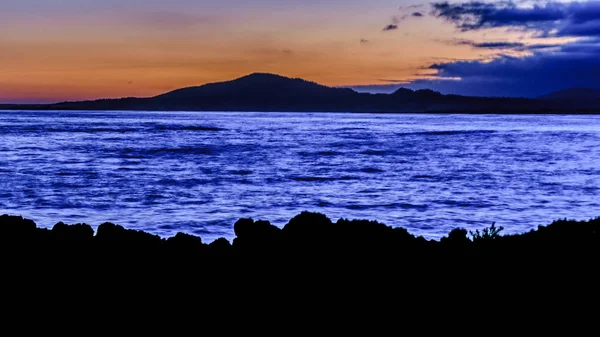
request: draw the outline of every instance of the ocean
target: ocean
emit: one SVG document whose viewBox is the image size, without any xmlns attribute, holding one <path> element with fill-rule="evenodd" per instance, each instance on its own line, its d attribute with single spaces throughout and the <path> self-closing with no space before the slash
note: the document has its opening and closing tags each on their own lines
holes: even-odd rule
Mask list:
<svg viewBox="0 0 600 337">
<path fill-rule="evenodd" d="M 493 222 L 505 228 L 504 233 L 521 233 L 561 218 L 584 220 L 600 216 L 600 115 L 507 115 L 298 113 L 31 111 L 0 111 L 0 214 L 22 215 L 35 221 L 40 227 L 52 227 L 56 222 L 99 224 L 110 222 L 168 237 L 183 232 L 201 236 L 206 243 L 220 237 L 234 238 L 233 225 L 240 218 L 263 219 L 281 227 L 302 211 L 321 212 L 335 221 L 340 218 L 375 220 L 394 227 L 405 227 L 413 234 L 436 240 L 457 226 L 471 230 L 490 226 Z"/>
</svg>

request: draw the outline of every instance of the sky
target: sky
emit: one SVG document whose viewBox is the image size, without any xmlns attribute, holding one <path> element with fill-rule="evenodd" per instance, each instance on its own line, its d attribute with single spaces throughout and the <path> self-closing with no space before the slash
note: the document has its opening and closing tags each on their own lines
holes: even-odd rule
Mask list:
<svg viewBox="0 0 600 337">
<path fill-rule="evenodd" d="M 39 103 L 85 99 L 152 96 L 178 88 L 234 79 L 254 72 L 269 72 L 291 77 L 299 77 L 330 86 L 345 86 L 368 92 L 392 92 L 400 87 L 433 89 L 446 93 L 473 95 L 533 97 L 557 90 L 575 87 L 600 88 L 600 1 L 535 1 L 433 2 L 418 0 L 216 0 L 2 0 L 0 4 L 0 103 Z"/>
</svg>

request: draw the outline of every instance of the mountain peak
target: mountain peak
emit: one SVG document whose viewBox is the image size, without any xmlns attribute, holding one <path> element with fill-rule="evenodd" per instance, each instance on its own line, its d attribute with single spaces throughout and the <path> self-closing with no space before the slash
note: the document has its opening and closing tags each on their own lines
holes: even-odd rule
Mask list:
<svg viewBox="0 0 600 337">
<path fill-rule="evenodd" d="M 412 90 L 407 88 L 401 87 L 402 88 L 398 88 L 394 93 L 393 91 L 393 95 L 411 95 L 415 92 Z"/>
<path fill-rule="evenodd" d="M 296 107 L 312 100 L 320 102 L 338 97 L 346 97 L 357 93 L 349 89 L 332 88 L 299 78 L 291 78 L 274 74 L 257 72 L 240 77 L 230 81 L 211 83 L 196 87 L 189 87 L 176 90 L 154 97 L 158 100 L 178 102 L 178 104 L 187 104 L 191 106 L 202 103 L 230 105 L 241 104 L 235 102 L 243 102 L 248 105 L 252 105 L 256 109 L 267 109 L 268 104 L 279 104 L 283 107 L 293 101 Z"/>
<path fill-rule="evenodd" d="M 270 73 L 256 72 L 238 78 L 235 80 L 250 79 L 291 79 L 291 78 L 284 76 L 276 74 Z"/>
<path fill-rule="evenodd" d="M 323 87 L 316 83 L 305 80 L 300 78 L 296 78 L 288 77 L 276 74 L 268 73 L 255 72 L 248 75 L 243 76 L 228 82 L 223 83 L 244 83 L 266 85 L 275 85 L 275 86 L 295 83 L 298 84 L 308 84 Z"/>
</svg>

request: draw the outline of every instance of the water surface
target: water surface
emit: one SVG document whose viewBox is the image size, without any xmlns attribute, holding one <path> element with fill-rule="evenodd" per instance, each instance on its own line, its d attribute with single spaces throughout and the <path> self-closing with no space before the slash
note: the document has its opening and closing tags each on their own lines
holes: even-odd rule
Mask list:
<svg viewBox="0 0 600 337">
<path fill-rule="evenodd" d="M 303 210 L 321 212 L 336 220 L 341 217 L 377 220 L 389 225 L 406 227 L 415 234 L 437 239 L 457 226 L 472 229 L 487 227 L 494 221 L 510 233 L 526 231 L 559 218 L 587 220 L 600 214 L 600 115 L 450 115 L 283 113 L 265 113 L 0 111 L 0 212 L 25 216 L 48 228 L 59 221 L 97 225 L 107 221 L 165 236 L 181 231 L 201 236 L 209 242 L 218 237 L 232 238 L 234 221 L 242 217 L 269 220 L 280 227 Z"/>
</svg>

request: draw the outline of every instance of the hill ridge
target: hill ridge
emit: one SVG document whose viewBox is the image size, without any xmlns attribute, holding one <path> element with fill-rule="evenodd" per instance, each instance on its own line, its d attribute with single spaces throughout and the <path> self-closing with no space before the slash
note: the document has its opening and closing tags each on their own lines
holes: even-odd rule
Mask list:
<svg viewBox="0 0 600 337">
<path fill-rule="evenodd" d="M 414 113 L 600 113 L 600 94 L 596 100 L 594 89 L 570 89 L 546 95 L 537 99 L 518 98 L 474 97 L 454 95 L 447 95 L 428 89 L 414 91 L 406 88 L 401 88 L 390 94 L 378 94 L 360 93 L 348 88 L 327 86 L 300 78 L 292 78 L 276 74 L 257 72 L 242 76 L 232 80 L 176 89 L 153 97 L 139 98 L 134 97 L 75 102 L 64 102 L 53 104 L 21 105 L 0 105 L 2 109 L 59 110 L 126 110 L 175 111 L 241 111 L 284 112 L 329 112 Z M 575 95 L 581 92 L 588 96 Z"/>
</svg>

